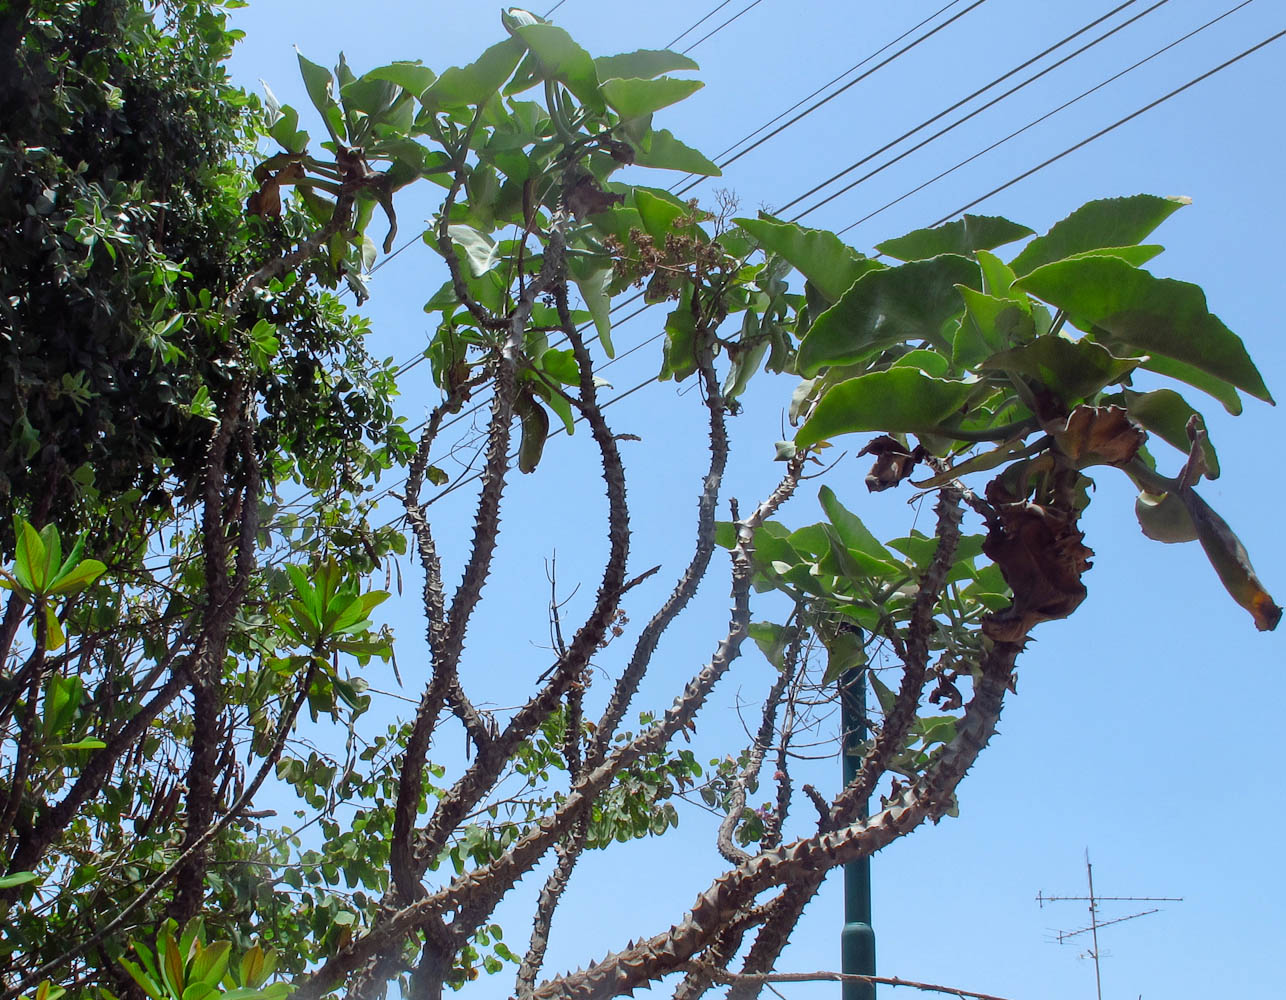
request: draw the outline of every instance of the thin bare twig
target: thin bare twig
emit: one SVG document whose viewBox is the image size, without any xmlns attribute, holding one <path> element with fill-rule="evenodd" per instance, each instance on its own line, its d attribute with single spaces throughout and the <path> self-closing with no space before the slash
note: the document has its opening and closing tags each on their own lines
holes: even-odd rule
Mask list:
<svg viewBox="0 0 1286 1000">
<path fill-rule="evenodd" d="M 874 984 L 908 988 L 951 995 L 972 1000 L 1007 1000 L 1000 996 L 952 987 L 909 980 L 898 977 L 890 977 L 822 971 L 805 973 L 764 973 L 752 974 L 732 973 L 705 963 L 690 963 L 695 967 L 719 982 L 729 985 L 786 983 L 801 982 L 846 982 Z"/>
</svg>

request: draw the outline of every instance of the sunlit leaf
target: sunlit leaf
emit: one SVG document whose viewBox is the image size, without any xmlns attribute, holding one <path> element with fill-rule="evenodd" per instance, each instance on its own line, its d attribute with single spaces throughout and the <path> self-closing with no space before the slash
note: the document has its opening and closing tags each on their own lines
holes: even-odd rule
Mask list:
<svg viewBox="0 0 1286 1000">
<path fill-rule="evenodd" d="M 873 270 L 861 276 L 841 297 L 834 306 L 819 316 L 800 344 L 797 365 L 800 375 L 811 378 L 824 366 L 856 363 L 891 345 L 906 341 L 927 341 L 939 349 L 951 350 L 946 331 L 947 322 L 964 308 L 956 285 L 981 288 L 979 265 L 963 256 L 946 254 L 926 261 L 917 261 L 890 268 Z"/>
<path fill-rule="evenodd" d="M 1001 217 L 965 215 L 961 219 L 931 228 L 920 229 L 901 237 L 885 241 L 875 246 L 881 253 L 902 261 L 923 260 L 946 253 L 963 255 L 979 250 L 989 250 L 1032 235 L 1034 230 Z"/>
<path fill-rule="evenodd" d="M 827 390 L 795 437 L 797 447 L 807 447 L 840 434 L 859 431 L 918 432 L 933 431 L 962 406 L 975 388 L 971 383 L 935 379 L 913 368 L 898 368 L 863 375 L 840 383 Z"/>
<path fill-rule="evenodd" d="M 564 83 L 581 102 L 592 109 L 602 110 L 604 98 L 600 92 L 594 61 L 587 51 L 574 41 L 564 29 L 551 24 L 534 24 L 515 28 L 516 33 L 539 59 L 550 76 Z"/>
<path fill-rule="evenodd" d="M 990 357 L 979 366 L 984 370 L 1000 370 L 1026 376 L 1037 381 L 1060 397 L 1064 403 L 1071 405 L 1108 385 L 1117 383 L 1138 365 L 1142 358 L 1117 358 L 1105 347 L 1090 340 L 1070 341 L 1056 335 L 1037 338 L 1030 343 Z"/>
<path fill-rule="evenodd" d="M 698 69 L 698 64 L 688 57 L 668 50 L 638 50 L 633 52 L 593 59 L 598 79 L 604 81 L 615 79 L 650 79 L 667 72 Z"/>
<path fill-rule="evenodd" d="M 1192 446 L 1187 431 L 1189 420 L 1194 416 L 1200 416 L 1179 393 L 1169 389 L 1162 389 L 1140 394 L 1126 389 L 1124 397 L 1131 418 L 1148 430 L 1186 454 Z M 1203 436 L 1202 441 L 1204 464 L 1210 479 L 1218 479 L 1220 468 L 1215 450 L 1207 437 Z"/>
<path fill-rule="evenodd" d="M 718 177 L 722 175 L 719 167 L 701 153 L 678 140 L 668 130 L 661 129 L 650 132 L 646 142 L 635 147 L 635 165 L 649 168 L 678 170 L 702 176 Z"/>
<path fill-rule="evenodd" d="M 463 67 L 450 67 L 419 97 L 427 110 L 481 105 L 495 95 L 513 72 L 526 50 L 522 40 L 511 37 L 486 49 L 478 59 Z"/>
<path fill-rule="evenodd" d="M 658 79 L 609 79 L 601 85 L 602 95 L 606 102 L 624 118 L 633 118 L 652 113 L 686 98 L 704 86 L 700 81 L 662 77 Z"/>
<path fill-rule="evenodd" d="M 1138 244 L 1176 210 L 1191 202 L 1185 198 L 1167 198 L 1150 195 L 1137 195 L 1130 197 L 1103 199 L 1088 202 L 1055 225 L 1044 235 L 1032 240 L 1010 264 L 1017 274 L 1024 275 L 1043 265 L 1089 251 L 1107 247 L 1123 247 Z"/>
<path fill-rule="evenodd" d="M 850 248 L 831 232 L 804 227 L 762 214 L 758 219 L 740 218 L 735 220 L 767 253 L 780 255 L 817 287 L 833 304 L 863 275 L 884 266 Z"/>
<path fill-rule="evenodd" d="M 1239 338 L 1207 309 L 1205 295 L 1197 285 L 1170 279 L 1160 279 L 1115 257 L 1088 256 L 1044 265 L 1020 280 L 1017 285 L 1067 312 L 1077 323 L 1094 325 L 1096 337 L 1122 353 L 1138 350 L 1164 355 L 1193 366 L 1269 402 L 1273 400 Z"/>
</svg>

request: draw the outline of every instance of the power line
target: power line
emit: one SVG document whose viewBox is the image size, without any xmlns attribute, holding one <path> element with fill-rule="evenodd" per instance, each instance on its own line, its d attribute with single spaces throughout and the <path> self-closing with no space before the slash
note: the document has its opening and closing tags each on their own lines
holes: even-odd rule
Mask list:
<svg viewBox="0 0 1286 1000">
<path fill-rule="evenodd" d="M 781 213 L 849 173 L 1024 69 L 1136 2 L 1137 0 L 1126 1 L 1078 29 L 911 129 L 806 191 L 778 209 L 776 215 Z M 1160 0 L 1141 13 L 1117 26 L 1095 40 L 1034 75 L 1022 83 L 982 106 L 902 155 L 907 155 L 933 139 L 987 109 L 1142 17 L 1162 6 L 1170 0 Z M 836 193 L 832 198 L 880 171 L 876 170 Z M 827 202 L 828 198 L 797 216 L 791 222 Z"/>
<path fill-rule="evenodd" d="M 987 0 L 975 0 L 971 5 L 911 42 L 868 70 L 750 145 L 719 165 L 721 169 L 729 165 L 793 125 L 847 90 L 866 79 L 904 54 L 983 4 Z M 676 195 L 682 195 L 702 182 L 706 178 L 698 178 L 679 191 Z"/>
<path fill-rule="evenodd" d="M 888 209 L 1000 146 L 1155 58 L 1250 4 L 1254 0 L 1244 0 L 1242 2 L 1109 77 L 968 157 L 963 159 L 894 199 L 889 201 L 835 233 L 841 235 L 882 213 Z"/>
<path fill-rule="evenodd" d="M 768 128 L 799 107 L 882 53 L 962 0 L 952 0 L 901 34 L 798 101 L 793 105 L 716 154 L 712 159 L 717 161 L 760 132 Z"/>
<path fill-rule="evenodd" d="M 931 228 L 951 219 L 991 197 L 1085 146 L 1203 81 L 1286 35 L 1285 29 L 1265 39 L 1122 118 L 1024 172 L 930 224 Z"/>
<path fill-rule="evenodd" d="M 722 0 L 722 1 L 673 39 L 665 45 L 665 49 L 670 49 L 687 35 L 689 34 L 711 17 L 729 4 L 732 0 Z"/>
<path fill-rule="evenodd" d="M 705 41 L 728 26 L 763 1 L 761 0 L 754 0 L 750 4 L 701 38 L 683 50 L 681 54 L 685 55 L 690 52 Z"/>
</svg>

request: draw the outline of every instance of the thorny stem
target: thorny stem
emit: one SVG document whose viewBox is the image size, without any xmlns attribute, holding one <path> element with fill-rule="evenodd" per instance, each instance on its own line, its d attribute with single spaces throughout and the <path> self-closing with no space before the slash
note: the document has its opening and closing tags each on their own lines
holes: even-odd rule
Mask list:
<svg viewBox="0 0 1286 1000">
<path fill-rule="evenodd" d="M 690 963 L 714 981 L 730 985 L 765 985 L 775 983 L 827 982 L 846 982 L 876 984 L 910 988 L 928 992 L 942 993 L 970 1000 L 1006 1000 L 998 996 L 952 987 L 909 980 L 898 977 L 888 977 L 830 972 L 750 974 L 733 973 L 705 962 Z"/>
<path fill-rule="evenodd" d="M 942 751 L 929 771 L 876 815 L 836 831 L 818 834 L 760 855 L 720 877 L 698 899 L 684 919 L 667 930 L 609 956 L 589 969 L 543 983 L 533 994 L 539 1000 L 591 1000 L 630 992 L 683 967 L 711 944 L 723 928 L 754 896 L 776 885 L 787 885 L 820 869 L 832 868 L 871 854 L 919 826 L 924 820 L 939 818 L 949 807 L 954 790 L 995 731 L 1019 643 L 997 643 L 983 660 L 982 673 L 953 741 Z"/>
<path fill-rule="evenodd" d="M 733 843 L 733 835 L 742 818 L 749 785 L 757 780 L 764 757 L 772 741 L 776 723 L 776 717 L 786 690 L 793 677 L 793 663 L 787 663 L 779 673 L 765 700 L 759 729 L 751 746 L 747 761 L 733 785 L 726 814 L 719 827 L 717 837 L 717 846 L 721 855 L 732 864 L 740 864 L 751 856 Z"/>
<path fill-rule="evenodd" d="M 715 518 L 720 488 L 729 453 L 725 408 L 714 369 L 712 349 L 707 339 L 699 351 L 698 368 L 704 391 L 704 399 L 709 415 L 709 441 L 710 461 L 698 500 L 698 514 L 694 554 L 669 596 L 641 631 L 632 655 L 617 683 L 607 707 L 599 721 L 587 756 L 591 763 L 601 762 L 650 663 L 662 635 L 690 601 L 707 572 L 715 546 Z"/>
<path fill-rule="evenodd" d="M 344 949 L 300 982 L 295 1000 L 318 1000 L 370 957 L 404 938 L 426 914 L 441 913 L 483 900 L 498 900 L 569 828 L 572 820 L 598 796 L 619 771 L 645 754 L 658 751 L 695 716 L 713 688 L 735 660 L 749 624 L 749 596 L 754 530 L 794 493 L 802 471 L 803 455 L 788 462 L 786 473 L 771 495 L 748 517 L 739 523 L 733 570 L 733 609 L 728 634 L 722 639 L 711 661 L 692 679 L 664 717 L 630 743 L 617 748 L 604 763 L 586 773 L 575 783 L 560 807 L 512 845 L 505 855 L 454 880 L 448 887 L 405 907 Z"/>
</svg>

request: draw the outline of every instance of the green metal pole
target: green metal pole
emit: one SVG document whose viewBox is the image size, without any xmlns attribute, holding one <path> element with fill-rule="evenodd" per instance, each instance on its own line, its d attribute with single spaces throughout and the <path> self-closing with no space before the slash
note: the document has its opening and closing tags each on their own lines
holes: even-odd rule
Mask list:
<svg viewBox="0 0 1286 1000">
<path fill-rule="evenodd" d="M 874 930 L 871 925 L 871 890 L 869 857 L 847 863 L 844 867 L 844 910 L 845 922 L 841 934 L 841 971 L 847 974 L 876 975 Z M 859 758 L 855 751 L 867 734 L 865 668 L 853 668 L 839 678 L 843 743 L 843 779 L 846 787 L 854 778 L 858 770 Z M 842 985 L 842 1000 L 874 1000 L 876 993 L 874 984 L 845 981 Z M 861 814 L 864 819 L 867 815 L 867 805 L 863 802 Z"/>
</svg>

